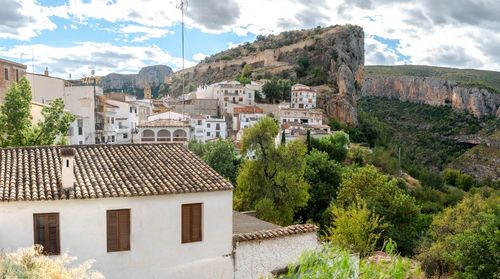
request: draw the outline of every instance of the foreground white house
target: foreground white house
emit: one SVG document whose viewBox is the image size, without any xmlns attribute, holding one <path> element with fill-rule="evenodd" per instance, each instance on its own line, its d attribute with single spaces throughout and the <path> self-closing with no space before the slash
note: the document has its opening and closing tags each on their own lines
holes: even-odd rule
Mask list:
<svg viewBox="0 0 500 279">
<path fill-rule="evenodd" d="M 0 249 L 11 249 L 39 244 L 43 244 L 46 253 L 56 255 L 66 251 L 80 261 L 91 259 L 97 260 L 93 266 L 108 278 L 234 278 L 234 269 L 232 259 L 232 186 L 191 152 L 178 144 L 131 144 L 127 145 L 82 145 L 69 148 L 58 147 L 0 148 Z"/>
</svg>

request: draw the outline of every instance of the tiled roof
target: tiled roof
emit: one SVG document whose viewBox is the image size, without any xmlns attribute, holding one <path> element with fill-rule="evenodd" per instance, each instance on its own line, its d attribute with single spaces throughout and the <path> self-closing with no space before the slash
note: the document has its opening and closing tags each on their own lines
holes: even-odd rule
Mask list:
<svg viewBox="0 0 500 279">
<path fill-rule="evenodd" d="M 313 224 L 299 224 L 297 225 L 293 225 L 286 227 L 282 227 L 273 229 L 257 231 L 255 232 L 245 233 L 233 234 L 233 241 L 238 242 L 270 239 L 274 238 L 287 236 L 292 235 L 312 232 L 316 232 L 319 228 Z"/>
<path fill-rule="evenodd" d="M 75 180 L 74 187 L 69 190 L 62 189 L 60 150 L 68 150 L 57 146 L 17 148 L 6 148 L 0 149 L 0 201 L 45 200 L 72 199 L 84 199 L 114 197 L 141 196 L 228 190 L 233 186 L 190 151 L 180 144 L 125 144 L 123 145 L 87 145 L 71 146 L 75 152 L 74 176 Z"/>
</svg>

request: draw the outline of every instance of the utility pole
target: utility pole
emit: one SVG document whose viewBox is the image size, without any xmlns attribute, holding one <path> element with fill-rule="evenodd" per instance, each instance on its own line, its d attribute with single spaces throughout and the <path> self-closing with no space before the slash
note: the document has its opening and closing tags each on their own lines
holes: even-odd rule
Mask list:
<svg viewBox="0 0 500 279">
<path fill-rule="evenodd" d="M 181 9 L 181 24 L 182 52 L 182 72 L 181 70 L 182 76 L 182 91 L 181 95 L 182 107 L 182 115 L 184 115 L 184 107 L 185 82 L 185 75 L 184 71 L 185 67 L 185 63 L 184 42 L 184 11 L 185 3 L 187 6 L 187 1 L 185 0 L 180 0 L 180 2 L 177 8 Z"/>
</svg>

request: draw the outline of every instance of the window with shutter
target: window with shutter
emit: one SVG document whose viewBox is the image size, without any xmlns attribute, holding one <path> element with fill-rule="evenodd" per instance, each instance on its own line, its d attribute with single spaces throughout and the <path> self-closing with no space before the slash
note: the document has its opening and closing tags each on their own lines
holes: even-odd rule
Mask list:
<svg viewBox="0 0 500 279">
<path fill-rule="evenodd" d="M 186 243 L 202 241 L 202 203 L 197 203 L 195 204 L 182 204 L 182 226 L 181 230 L 182 238 L 182 243 Z"/>
<path fill-rule="evenodd" d="M 119 210 L 107 210 L 107 252 L 126 251 L 130 250 L 130 209 L 123 209 Z"/>
<path fill-rule="evenodd" d="M 43 246 L 43 253 L 47 255 L 60 255 L 59 225 L 59 213 L 46 213 L 44 214 L 34 214 L 34 244 L 38 244 Z"/>
</svg>

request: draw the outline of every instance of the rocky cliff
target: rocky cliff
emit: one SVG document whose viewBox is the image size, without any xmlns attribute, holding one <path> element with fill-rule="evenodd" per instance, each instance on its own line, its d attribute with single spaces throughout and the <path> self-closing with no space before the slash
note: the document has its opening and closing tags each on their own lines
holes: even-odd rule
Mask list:
<svg viewBox="0 0 500 279">
<path fill-rule="evenodd" d="M 450 106 L 456 110 L 467 111 L 477 117 L 488 116 L 493 116 L 500 117 L 500 94 L 494 93 L 488 90 L 475 87 L 470 87 L 460 86 L 457 82 L 429 77 L 401 76 L 370 76 L 365 78 L 361 96 L 371 96 L 386 97 L 403 101 L 426 104 L 434 106 Z"/>
<path fill-rule="evenodd" d="M 297 31 L 291 31 L 265 37 L 259 35 L 256 41 L 213 55 L 194 67 L 175 73 L 172 80 L 172 92 L 177 95 L 181 94 L 181 82 L 183 73 L 186 79 L 186 88 L 194 88 L 200 85 L 213 83 L 225 80 L 233 80 L 244 64 L 250 64 L 253 70 L 252 75 L 254 79 L 265 78 L 276 76 L 298 80 L 309 85 L 327 85 L 328 90 L 324 91 L 320 99 L 319 106 L 324 109 L 329 117 L 351 125 L 357 125 L 357 118 L 356 101 L 361 95 L 361 88 L 363 83 L 364 63 L 364 33 L 361 27 L 348 25 Z M 301 76 L 297 69 L 297 63 L 300 59 L 307 61 L 307 73 Z"/>
<path fill-rule="evenodd" d="M 137 89 L 143 89 L 147 85 L 153 87 L 158 86 L 164 83 L 167 76 L 173 73 L 172 69 L 168 66 L 164 65 L 156 65 L 142 68 L 138 74 L 120 74 L 112 73 L 105 76 L 101 79 L 101 85 L 105 91 L 116 90 L 122 90 L 127 91 Z"/>
</svg>

